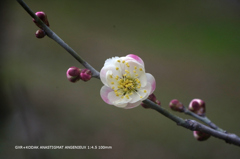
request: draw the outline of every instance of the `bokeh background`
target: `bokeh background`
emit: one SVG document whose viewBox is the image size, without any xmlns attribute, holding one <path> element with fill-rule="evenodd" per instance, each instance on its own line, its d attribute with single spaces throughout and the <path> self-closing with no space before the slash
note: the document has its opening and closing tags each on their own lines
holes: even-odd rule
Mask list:
<svg viewBox="0 0 240 159">
<path fill-rule="evenodd" d="M 16 158 L 20 159 L 37 158 L 55 159 L 70 158 L 107 159 L 113 158 L 118 159 L 148 158 L 181 159 L 196 158 L 240 159 L 240 147 L 227 144 L 223 141 L 212 137 L 204 142 L 199 142 L 194 139 L 191 131 L 182 128 L 155 111 L 139 107 L 129 110 L 124 110 L 105 104 L 99 94 L 102 83 L 96 79 L 86 82 L 70 83 L 67 79 L 65 74 L 67 69 L 72 66 L 82 67 L 77 61 L 54 41 L 46 37 L 42 39 L 35 38 L 35 32 L 38 28 L 33 23 L 31 18 L 15 0 L 1 2 L 1 19 L 0 86 L 1 90 L 0 125 L 0 158 L 9 159 Z M 97 70 L 101 69 L 106 59 L 115 56 L 124 56 L 128 54 L 137 54 L 144 60 L 147 72 L 153 74 L 157 82 L 157 87 L 155 94 L 161 102 L 163 107 L 169 110 L 168 106 L 169 100 L 177 98 L 187 106 L 193 98 L 200 98 L 206 102 L 207 110 L 207 116 L 216 124 L 228 131 L 240 135 L 240 15 L 240 2 L 236 0 L 188 1 L 159 1 L 151 0 L 145 1 L 105 0 L 101 1 L 95 0 L 47 0 L 35 1 L 25 0 L 34 12 L 43 11 L 47 13 L 50 24 L 50 28 L 75 50 Z M 95 145 L 112 146 L 112 150 L 15 150 L 16 145 L 79 145 L 88 146 Z M 172 112 L 177 115 L 184 118 L 192 118 L 183 114 Z"/>
</svg>

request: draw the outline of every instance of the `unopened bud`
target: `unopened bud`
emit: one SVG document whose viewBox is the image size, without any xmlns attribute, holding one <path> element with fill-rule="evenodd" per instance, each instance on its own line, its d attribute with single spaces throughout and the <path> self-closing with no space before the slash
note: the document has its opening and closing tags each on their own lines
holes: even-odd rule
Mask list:
<svg viewBox="0 0 240 159">
<path fill-rule="evenodd" d="M 48 21 L 47 16 L 44 12 L 40 11 L 35 13 L 37 17 L 38 16 L 47 26 L 49 26 L 49 22 Z M 38 24 L 37 23 L 35 19 L 33 19 L 33 22 L 40 28 L 42 27 Z"/>
<path fill-rule="evenodd" d="M 150 94 L 152 95 L 149 95 L 148 99 L 152 101 L 158 105 L 160 106 L 161 104 L 159 100 L 157 100 L 156 96 L 154 94 Z M 146 108 L 150 108 L 150 107 L 142 102 L 141 105 L 142 107 Z"/>
<path fill-rule="evenodd" d="M 183 104 L 176 99 L 174 99 L 170 101 L 169 106 L 172 110 L 182 112 L 184 111 L 184 107 Z"/>
<path fill-rule="evenodd" d="M 199 99 L 193 99 L 190 103 L 188 109 L 189 107 L 189 110 L 201 116 L 204 116 L 205 114 L 206 109 L 205 106 L 205 102 L 203 100 Z"/>
<path fill-rule="evenodd" d="M 80 74 L 80 78 L 84 81 L 89 81 L 90 80 L 92 76 L 92 72 L 88 69 L 83 69 Z"/>
<path fill-rule="evenodd" d="M 44 31 L 45 30 L 38 29 L 40 30 L 37 30 L 35 34 L 37 38 L 42 38 L 46 35 Z"/>
<path fill-rule="evenodd" d="M 78 81 L 79 79 L 80 81 L 80 71 L 82 71 L 78 68 L 73 66 L 74 67 L 71 67 L 67 70 L 66 75 L 69 81 L 74 83 Z"/>
<path fill-rule="evenodd" d="M 193 134 L 195 138 L 199 141 L 204 141 L 208 139 L 211 135 L 207 134 L 203 132 L 197 131 L 193 131 Z"/>
</svg>

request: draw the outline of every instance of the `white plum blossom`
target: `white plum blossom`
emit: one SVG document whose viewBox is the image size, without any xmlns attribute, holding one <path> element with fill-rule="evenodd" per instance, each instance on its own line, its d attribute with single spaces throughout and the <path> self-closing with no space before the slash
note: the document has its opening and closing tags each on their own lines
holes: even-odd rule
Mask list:
<svg viewBox="0 0 240 159">
<path fill-rule="evenodd" d="M 130 54 L 124 57 L 114 57 L 106 60 L 104 65 L 100 72 L 100 78 L 104 85 L 101 89 L 100 93 L 103 100 L 108 104 L 113 105 L 117 107 L 128 109 L 133 108 L 140 105 L 143 100 L 147 99 L 149 95 L 153 93 L 156 87 L 155 78 L 150 74 L 145 72 L 144 63 L 141 58 L 136 55 Z"/>
</svg>

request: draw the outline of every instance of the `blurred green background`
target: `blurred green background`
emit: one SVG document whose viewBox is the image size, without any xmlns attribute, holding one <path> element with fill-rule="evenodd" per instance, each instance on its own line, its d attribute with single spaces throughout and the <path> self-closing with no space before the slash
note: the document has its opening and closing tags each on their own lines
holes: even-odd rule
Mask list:
<svg viewBox="0 0 240 159">
<path fill-rule="evenodd" d="M 129 110 L 120 109 L 104 103 L 99 94 L 102 83 L 96 79 L 86 82 L 70 83 L 67 79 L 65 74 L 67 69 L 72 66 L 82 67 L 77 61 L 54 41 L 46 37 L 42 39 L 35 38 L 35 32 L 38 28 L 34 25 L 31 18 L 16 1 L 2 1 L 1 10 L 2 23 L 1 44 L 1 87 L 2 95 L 0 139 L 0 158 L 9 159 L 48 158 L 53 159 L 72 158 L 103 159 L 129 159 L 162 158 L 166 159 L 211 158 L 226 159 L 224 158 L 239 159 L 240 155 L 239 147 L 227 144 L 223 141 L 212 137 L 204 142 L 198 142 L 193 137 L 192 132 L 177 125 L 157 112 L 139 107 Z M 168 106 L 169 100 L 177 98 L 187 106 L 193 98 L 200 98 L 206 102 L 207 110 L 207 115 L 215 124 L 228 131 L 240 135 L 240 81 L 240 2 L 236 0 L 188 1 L 158 1 L 154 0 L 142 1 L 134 0 L 130 1 L 118 0 L 114 1 L 80 0 L 49 0 L 35 1 L 25 0 L 34 12 L 41 11 L 47 13 L 50 24 L 50 28 L 75 50 L 97 70 L 101 69 L 106 59 L 115 56 L 124 56 L 128 54 L 137 54 L 144 60 L 147 72 L 151 73 L 155 77 L 157 84 L 155 94 L 161 102 L 163 107 L 169 110 Z M 15 145 L 83 145 L 87 146 L 96 145 L 112 146 L 112 150 L 15 150 Z M 183 114 L 172 112 L 184 118 L 192 118 Z"/>
</svg>

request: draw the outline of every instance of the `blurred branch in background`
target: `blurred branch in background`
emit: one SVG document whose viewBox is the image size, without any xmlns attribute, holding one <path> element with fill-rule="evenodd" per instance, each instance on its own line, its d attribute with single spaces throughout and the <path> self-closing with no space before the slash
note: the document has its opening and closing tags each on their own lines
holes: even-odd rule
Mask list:
<svg viewBox="0 0 240 159">
<path fill-rule="evenodd" d="M 0 144 L 2 153 L 8 153 L 12 154 L 14 152 L 7 150 L 13 150 L 15 145 L 11 145 L 10 149 L 6 146 L 1 145 L 5 143 L 5 139 L 14 138 L 14 136 L 17 136 L 20 145 L 39 145 L 40 140 L 44 138 L 43 133 L 44 131 L 40 121 L 37 117 L 33 110 L 34 108 L 28 99 L 27 91 L 25 90 L 25 86 L 16 79 L 13 79 L 8 76 L 9 74 L 4 71 L 6 71 L 5 66 L 5 59 L 7 52 L 8 46 L 13 44 L 8 44 L 6 38 L 10 38 L 8 34 L 10 29 L 6 27 L 9 25 L 0 25 L 1 34 L 0 39 L 0 97 L 1 101 L 0 106 L 0 138 L 1 142 Z M 22 153 L 14 153 L 16 158 L 37 159 L 48 158 L 47 151 L 28 151 L 26 150 Z M 8 3 L 6 0 L 2 0 L 0 7 L 0 14 L 2 23 L 8 23 L 10 17 L 6 10 Z"/>
<path fill-rule="evenodd" d="M 8 119 L 12 122 L 11 123 L 15 125 L 13 129 L 17 129 L 18 130 L 13 130 L 19 137 L 21 142 L 20 145 L 28 145 L 30 146 L 41 145 L 41 141 L 44 140 L 44 129 L 42 124 L 36 113 L 34 111 L 34 107 L 29 100 L 27 91 L 26 90 L 23 84 L 20 83 L 15 81 L 11 81 L 13 82 L 9 90 L 10 90 L 8 99 L 9 99 L 11 107 L 13 111 L 12 112 L 11 119 Z M 28 150 L 24 150 L 24 158 L 35 159 L 49 158 L 47 151 Z"/>
<path fill-rule="evenodd" d="M 4 128 L 4 125 L 6 121 L 9 116 L 11 111 L 10 110 L 9 105 L 7 101 L 6 96 L 4 89 L 4 77 L 3 79 L 4 74 L 3 70 L 4 60 L 5 46 L 5 39 L 4 41 L 5 36 L 3 35 L 7 32 L 3 32 L 7 29 L 6 26 L 7 25 L 0 25 L 0 29 L 2 32 L 0 38 L 0 97 L 1 101 L 0 112 L 0 129 Z M 0 13 L 1 19 L 2 21 L 6 21 L 7 16 L 6 18 L 4 11 L 5 13 L 4 4 L 7 2 L 4 0 L 2 1 L 1 2 L 0 9 Z"/>
</svg>

